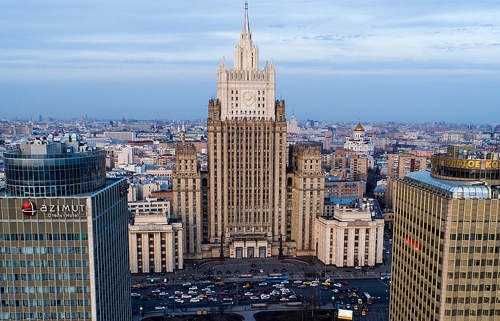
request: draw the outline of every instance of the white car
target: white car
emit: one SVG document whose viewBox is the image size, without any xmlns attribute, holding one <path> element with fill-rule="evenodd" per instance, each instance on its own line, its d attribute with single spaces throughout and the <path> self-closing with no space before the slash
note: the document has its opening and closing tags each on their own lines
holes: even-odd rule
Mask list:
<svg viewBox="0 0 500 321">
<path fill-rule="evenodd" d="M 261 286 L 267 286 L 268 285 L 267 282 L 262 282 L 257 285 Z"/>
<path fill-rule="evenodd" d="M 355 268 L 356 270 L 360 270 L 363 268 L 360 266 L 356 266 Z"/>
<path fill-rule="evenodd" d="M 194 291 L 198 289 L 197 286 L 193 286 L 189 288 L 189 290 Z"/>
<path fill-rule="evenodd" d="M 191 298 L 190 301 L 192 303 L 198 303 L 201 301 L 197 298 Z"/>
<path fill-rule="evenodd" d="M 177 298 L 179 299 L 175 299 L 175 302 L 178 303 L 184 303 L 184 300 Z"/>
<path fill-rule="evenodd" d="M 257 300 L 260 298 L 256 296 L 252 296 L 251 295 L 250 300 Z"/>
<path fill-rule="evenodd" d="M 142 296 L 138 293 L 131 293 L 131 297 L 134 298 L 139 298 Z"/>
<path fill-rule="evenodd" d="M 163 306 L 157 306 L 156 305 L 155 310 L 163 310 L 166 308 Z"/>
<path fill-rule="evenodd" d="M 183 299 L 190 299 L 192 296 L 188 294 L 182 294 L 181 297 Z"/>
<path fill-rule="evenodd" d="M 340 283 L 334 283 L 333 286 L 340 288 L 342 287 L 342 284 Z"/>
</svg>

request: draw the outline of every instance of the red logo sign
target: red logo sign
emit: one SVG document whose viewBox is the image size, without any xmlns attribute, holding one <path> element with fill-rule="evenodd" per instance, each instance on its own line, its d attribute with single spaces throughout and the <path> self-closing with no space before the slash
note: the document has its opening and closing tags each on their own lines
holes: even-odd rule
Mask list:
<svg viewBox="0 0 500 321">
<path fill-rule="evenodd" d="M 36 215 L 37 208 L 36 204 L 30 201 L 27 201 L 22 204 L 22 211 L 25 215 L 29 216 L 33 216 Z"/>
</svg>

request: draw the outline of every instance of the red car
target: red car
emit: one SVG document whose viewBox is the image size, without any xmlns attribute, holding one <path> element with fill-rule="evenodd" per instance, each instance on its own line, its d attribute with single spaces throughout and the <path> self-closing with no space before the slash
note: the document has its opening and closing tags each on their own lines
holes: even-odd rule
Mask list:
<svg viewBox="0 0 500 321">
<path fill-rule="evenodd" d="M 348 282 L 346 281 L 341 281 L 340 283 L 344 285 L 348 285 Z"/>
</svg>

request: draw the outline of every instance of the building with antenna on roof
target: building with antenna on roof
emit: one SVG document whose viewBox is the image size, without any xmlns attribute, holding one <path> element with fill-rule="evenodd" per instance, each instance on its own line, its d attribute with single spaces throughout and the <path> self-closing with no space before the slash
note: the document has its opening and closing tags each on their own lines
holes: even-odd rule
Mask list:
<svg viewBox="0 0 500 321">
<path fill-rule="evenodd" d="M 267 62 L 263 69 L 259 69 L 259 48 L 253 41 L 249 23 L 248 3 L 245 3 L 244 21 L 239 41 L 234 50 L 234 68 L 230 70 L 222 57 L 217 73 L 217 99 L 209 100 L 207 128 L 208 171 L 202 172 L 196 162 L 196 150 L 179 145 L 176 150 L 177 159 L 173 175 L 173 215 L 179 217 L 185 223 L 184 244 L 186 251 L 185 258 L 220 257 L 221 243 L 223 256 L 236 258 L 267 257 L 279 254 L 280 242 L 289 250 L 285 254 L 314 254 L 314 218 L 323 213 L 324 178 L 321 171 L 321 154 L 300 148 L 300 167 L 287 173 L 287 126 L 284 101 L 276 99 L 275 67 L 273 62 Z M 300 193 L 305 203 L 295 210 L 305 220 L 300 222 L 292 219 L 291 197 L 293 193 Z"/>
</svg>

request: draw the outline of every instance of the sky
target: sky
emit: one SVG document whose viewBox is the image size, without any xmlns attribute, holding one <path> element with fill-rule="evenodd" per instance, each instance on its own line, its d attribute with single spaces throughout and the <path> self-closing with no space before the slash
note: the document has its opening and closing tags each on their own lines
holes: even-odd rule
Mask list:
<svg viewBox="0 0 500 321">
<path fill-rule="evenodd" d="M 249 0 L 249 21 L 254 43 L 259 46 L 260 69 L 273 59 L 276 69 L 276 98 L 285 100 L 287 117 L 293 114 L 298 120 L 382 122 L 388 121 L 421 123 L 432 121 L 457 123 L 500 124 L 500 2 L 487 0 L 467 1 L 352 0 L 348 1 L 326 0 Z M 243 25 L 245 0 L 181 1 L 151 0 L 147 1 L 111 0 L 63 1 L 3 0 L 0 12 L 0 117 L 15 118 L 38 117 L 68 118 L 85 116 L 102 119 L 206 119 L 209 99 L 216 97 L 216 74 L 221 58 L 225 57 L 229 67 L 233 67 L 233 52 Z"/>
</svg>

